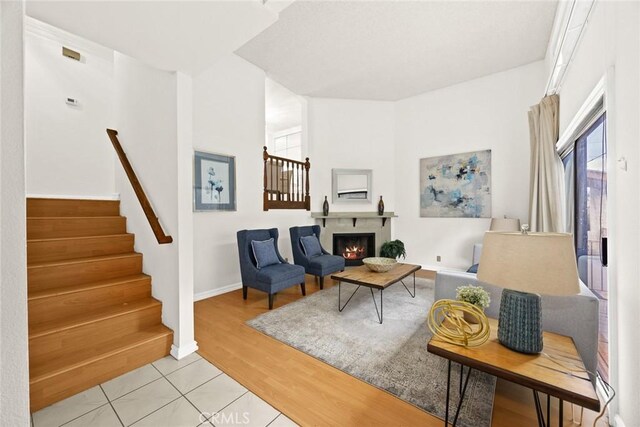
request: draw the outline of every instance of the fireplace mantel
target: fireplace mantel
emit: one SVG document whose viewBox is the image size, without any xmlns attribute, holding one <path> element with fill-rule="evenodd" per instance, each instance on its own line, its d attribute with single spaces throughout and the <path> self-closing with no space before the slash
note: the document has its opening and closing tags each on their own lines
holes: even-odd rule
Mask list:
<svg viewBox="0 0 640 427">
<path fill-rule="evenodd" d="M 320 235 L 320 241 L 323 247 L 332 254 L 333 252 L 333 235 L 345 233 L 375 233 L 375 253 L 379 254 L 381 245 L 385 242 L 391 240 L 391 230 L 392 224 L 390 220 L 387 224 L 387 219 L 398 217 L 392 212 L 386 212 L 381 217 L 375 212 L 335 212 L 325 216 L 320 212 L 313 212 L 311 215 L 317 225 L 321 224 L 324 229 Z"/>
<path fill-rule="evenodd" d="M 352 219 L 353 223 L 353 227 L 356 227 L 357 220 L 360 219 L 367 218 L 365 219 L 380 218 L 382 221 L 382 226 L 384 227 L 386 223 L 387 219 L 397 217 L 394 212 L 384 212 L 383 215 L 378 215 L 377 212 L 342 212 L 330 213 L 326 216 L 321 212 L 311 212 L 311 217 L 315 219 L 321 219 L 322 221 L 323 227 L 326 227 L 326 220 L 329 219 L 329 220 L 333 219 L 337 220 L 344 219 Z"/>
</svg>

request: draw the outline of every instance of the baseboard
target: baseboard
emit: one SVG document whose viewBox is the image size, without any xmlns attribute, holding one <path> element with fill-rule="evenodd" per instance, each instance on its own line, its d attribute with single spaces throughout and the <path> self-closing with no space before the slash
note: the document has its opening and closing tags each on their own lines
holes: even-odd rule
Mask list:
<svg viewBox="0 0 640 427">
<path fill-rule="evenodd" d="M 198 346 L 196 341 L 192 341 L 191 343 L 178 347 L 174 345 L 171 346 L 170 354 L 176 359 L 179 360 L 193 353 L 198 350 Z"/>
<path fill-rule="evenodd" d="M 194 301 L 198 301 L 216 296 L 233 291 L 237 290 L 242 288 L 242 283 L 235 283 L 229 285 L 207 291 L 201 292 L 194 295 Z"/>
<path fill-rule="evenodd" d="M 33 194 L 27 194 L 26 197 L 29 198 L 59 199 L 85 200 L 120 200 L 120 193 L 111 193 L 113 194 L 97 195 L 67 195 Z"/>
<path fill-rule="evenodd" d="M 619 414 L 616 414 L 614 417 L 614 424 L 612 424 L 616 427 L 626 427 L 626 426 Z"/>
</svg>

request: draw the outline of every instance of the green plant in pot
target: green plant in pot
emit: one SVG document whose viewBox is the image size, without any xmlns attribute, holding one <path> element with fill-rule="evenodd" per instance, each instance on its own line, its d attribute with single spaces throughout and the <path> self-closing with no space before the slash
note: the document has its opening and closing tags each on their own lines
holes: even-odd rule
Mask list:
<svg viewBox="0 0 640 427">
<path fill-rule="evenodd" d="M 470 285 L 461 286 L 456 288 L 456 298 L 457 300 L 466 302 L 474 305 L 483 311 L 490 305 L 491 300 L 488 292 L 480 286 L 476 286 L 468 284 Z M 466 311 L 464 318 L 468 323 L 475 323 L 475 319 L 469 316 L 468 317 Z"/>
<path fill-rule="evenodd" d="M 380 251 L 380 256 L 386 258 L 398 259 L 401 255 L 403 259 L 406 257 L 406 253 L 404 243 L 399 240 L 394 240 L 392 241 L 388 241 L 382 244 Z"/>
</svg>

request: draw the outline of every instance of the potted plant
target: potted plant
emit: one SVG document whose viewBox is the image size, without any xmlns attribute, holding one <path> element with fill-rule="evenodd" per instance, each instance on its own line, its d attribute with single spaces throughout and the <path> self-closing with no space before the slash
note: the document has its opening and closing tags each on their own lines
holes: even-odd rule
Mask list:
<svg viewBox="0 0 640 427">
<path fill-rule="evenodd" d="M 491 301 L 489 294 L 485 289 L 480 286 L 476 286 L 468 284 L 470 285 L 461 286 L 456 288 L 456 300 L 463 301 L 469 303 L 477 307 L 482 311 L 487 307 L 488 307 Z M 469 323 L 476 323 L 475 319 L 464 312 L 464 319 Z"/>
<path fill-rule="evenodd" d="M 389 241 L 382 244 L 380 251 L 380 256 L 386 258 L 398 259 L 401 255 L 403 259 L 406 257 L 406 253 L 403 241 L 397 240 Z"/>
</svg>

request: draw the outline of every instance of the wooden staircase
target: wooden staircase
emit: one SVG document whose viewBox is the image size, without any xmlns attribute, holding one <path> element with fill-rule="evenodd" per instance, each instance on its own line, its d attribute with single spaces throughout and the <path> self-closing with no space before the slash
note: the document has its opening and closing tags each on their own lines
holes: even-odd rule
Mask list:
<svg viewBox="0 0 640 427">
<path fill-rule="evenodd" d="M 151 277 L 142 272 L 142 254 L 134 252 L 134 235 L 126 233 L 126 218 L 120 216 L 119 201 L 54 199 L 29 198 L 27 202 L 27 242 L 30 390 L 31 412 L 37 410 L 167 355 L 173 339 L 173 332 L 161 323 L 161 303 L 151 297 Z"/>
</svg>

